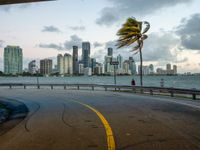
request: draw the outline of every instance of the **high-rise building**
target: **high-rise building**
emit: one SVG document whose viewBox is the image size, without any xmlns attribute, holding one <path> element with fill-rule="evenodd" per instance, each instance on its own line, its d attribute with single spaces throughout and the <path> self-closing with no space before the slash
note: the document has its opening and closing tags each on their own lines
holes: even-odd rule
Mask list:
<svg viewBox="0 0 200 150">
<path fill-rule="evenodd" d="M 142 74 L 145 75 L 149 75 L 150 73 L 150 71 L 149 66 L 142 66 Z M 138 67 L 138 74 L 140 74 L 140 64 Z"/>
<path fill-rule="evenodd" d="M 37 72 L 36 60 L 32 60 L 34 61 L 29 62 L 28 67 L 28 72 L 32 74 L 38 73 Z"/>
<path fill-rule="evenodd" d="M 123 57 L 119 54 L 117 57 L 117 61 L 119 62 L 118 69 L 123 68 Z"/>
<path fill-rule="evenodd" d="M 77 75 L 79 71 L 78 57 L 78 46 L 73 46 L 73 74 Z"/>
<path fill-rule="evenodd" d="M 84 74 L 84 65 L 81 63 L 79 63 L 79 74 L 82 75 Z"/>
<path fill-rule="evenodd" d="M 95 58 L 91 58 L 91 66 L 92 74 L 94 74 L 94 69 L 96 66 L 96 59 Z"/>
<path fill-rule="evenodd" d="M 82 45 L 82 61 L 84 65 L 84 68 L 90 67 L 90 43 L 88 42 L 83 42 Z"/>
<path fill-rule="evenodd" d="M 71 55 L 66 53 L 64 56 L 64 66 L 63 64 L 64 68 L 64 75 L 72 75 L 73 73 L 73 60 Z"/>
<path fill-rule="evenodd" d="M 135 61 L 134 61 L 133 57 L 129 57 L 129 70 L 130 70 L 132 75 L 133 75 L 137 74 Z"/>
<path fill-rule="evenodd" d="M 4 48 L 4 73 L 7 74 L 18 74 L 22 73 L 23 67 L 23 56 L 22 49 L 18 46 L 8 46 Z"/>
<path fill-rule="evenodd" d="M 106 74 L 110 74 L 111 72 L 111 67 L 110 63 L 112 60 L 112 56 L 105 56 L 104 59 L 104 66 L 105 72 Z"/>
<path fill-rule="evenodd" d="M 60 75 L 64 75 L 64 56 L 63 58 L 62 54 L 58 54 L 57 59 L 57 68 L 58 72 Z"/>
<path fill-rule="evenodd" d="M 167 74 L 171 74 L 171 64 L 167 64 L 166 66 L 166 70 Z"/>
<path fill-rule="evenodd" d="M 108 56 L 109 56 L 113 57 L 113 48 L 110 48 L 109 46 L 108 51 Z"/>
<path fill-rule="evenodd" d="M 43 75 L 48 76 L 52 73 L 52 69 L 53 61 L 50 59 L 42 59 L 44 60 L 40 60 L 40 73 Z"/>
<path fill-rule="evenodd" d="M 100 63 L 96 63 L 96 67 L 94 69 L 94 73 L 95 75 L 99 75 L 103 74 L 103 65 Z"/>
<path fill-rule="evenodd" d="M 177 66 L 175 65 L 173 65 L 173 74 L 176 75 L 177 75 Z"/>
<path fill-rule="evenodd" d="M 73 59 L 71 55 L 67 53 L 65 54 L 64 55 L 64 56 L 60 54 L 57 56 L 57 68 L 58 72 L 61 76 L 66 75 L 72 75 L 73 73 Z"/>
<path fill-rule="evenodd" d="M 124 74 L 131 74 L 131 70 L 129 69 L 130 67 L 129 68 L 130 65 L 129 60 L 127 60 L 123 62 L 123 66 Z"/>
<path fill-rule="evenodd" d="M 154 68 L 153 64 L 150 64 L 149 67 L 150 74 L 154 74 Z"/>
</svg>

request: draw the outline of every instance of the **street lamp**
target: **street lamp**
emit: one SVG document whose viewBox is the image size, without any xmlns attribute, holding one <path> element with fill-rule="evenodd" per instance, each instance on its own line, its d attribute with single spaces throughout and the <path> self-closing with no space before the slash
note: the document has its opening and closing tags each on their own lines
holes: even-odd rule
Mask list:
<svg viewBox="0 0 200 150">
<path fill-rule="evenodd" d="M 114 67 L 114 83 L 116 86 L 116 66 L 120 65 L 119 64 L 119 62 L 117 61 L 111 61 L 110 64 L 111 65 L 115 66 Z"/>
</svg>

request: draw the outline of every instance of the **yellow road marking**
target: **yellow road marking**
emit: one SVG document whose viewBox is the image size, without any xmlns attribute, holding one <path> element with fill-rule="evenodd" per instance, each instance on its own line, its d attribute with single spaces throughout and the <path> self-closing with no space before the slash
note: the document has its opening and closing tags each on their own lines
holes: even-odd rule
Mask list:
<svg viewBox="0 0 200 150">
<path fill-rule="evenodd" d="M 111 128 L 107 120 L 106 119 L 99 111 L 92 107 L 86 104 L 82 103 L 81 102 L 72 100 L 72 101 L 80 104 L 88 108 L 97 114 L 97 115 L 100 119 L 104 126 L 107 138 L 107 146 L 108 150 L 115 150 L 115 142 L 113 133 Z"/>
</svg>

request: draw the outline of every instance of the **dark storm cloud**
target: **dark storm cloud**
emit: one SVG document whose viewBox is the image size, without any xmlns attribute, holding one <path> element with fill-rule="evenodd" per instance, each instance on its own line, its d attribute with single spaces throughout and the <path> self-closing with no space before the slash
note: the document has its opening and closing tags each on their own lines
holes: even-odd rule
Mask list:
<svg viewBox="0 0 200 150">
<path fill-rule="evenodd" d="M 100 13 L 100 17 L 96 19 L 96 23 L 100 25 L 111 25 L 117 21 L 117 20 L 122 19 L 125 17 L 134 15 L 135 16 L 140 16 L 149 15 L 161 9 L 174 6 L 179 4 L 188 3 L 192 2 L 194 0 L 108 0 L 114 5 L 111 7 L 106 7 L 102 9 Z"/>
<path fill-rule="evenodd" d="M 187 18 L 182 19 L 181 23 L 176 29 L 176 33 L 180 36 L 181 40 L 181 43 L 184 48 L 192 50 L 200 50 L 200 19 L 200 14 L 194 14 Z"/>
<path fill-rule="evenodd" d="M 43 27 L 42 32 L 54 32 L 58 33 L 61 32 L 57 27 L 50 25 L 52 26 L 44 26 L 44 29 Z"/>
<path fill-rule="evenodd" d="M 42 48 L 52 49 L 59 50 L 71 50 L 73 46 L 78 46 L 80 49 L 82 46 L 82 44 L 83 40 L 79 37 L 76 35 L 72 35 L 70 38 L 70 40 L 67 40 L 63 43 L 57 44 L 53 43 L 47 44 L 39 44 L 39 47 Z"/>
<path fill-rule="evenodd" d="M 69 27 L 71 30 L 78 31 L 84 31 L 86 28 L 83 26 L 71 26 Z"/>
</svg>

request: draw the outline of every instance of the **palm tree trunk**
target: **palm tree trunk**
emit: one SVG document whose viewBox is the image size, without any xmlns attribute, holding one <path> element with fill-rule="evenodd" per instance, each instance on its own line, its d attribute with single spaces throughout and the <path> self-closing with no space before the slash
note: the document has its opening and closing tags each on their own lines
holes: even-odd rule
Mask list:
<svg viewBox="0 0 200 150">
<path fill-rule="evenodd" d="M 142 48 L 141 46 L 139 50 L 140 54 L 140 85 L 143 86 L 143 70 L 142 72 L 143 66 L 142 68 L 143 64 L 142 52 Z"/>
</svg>

